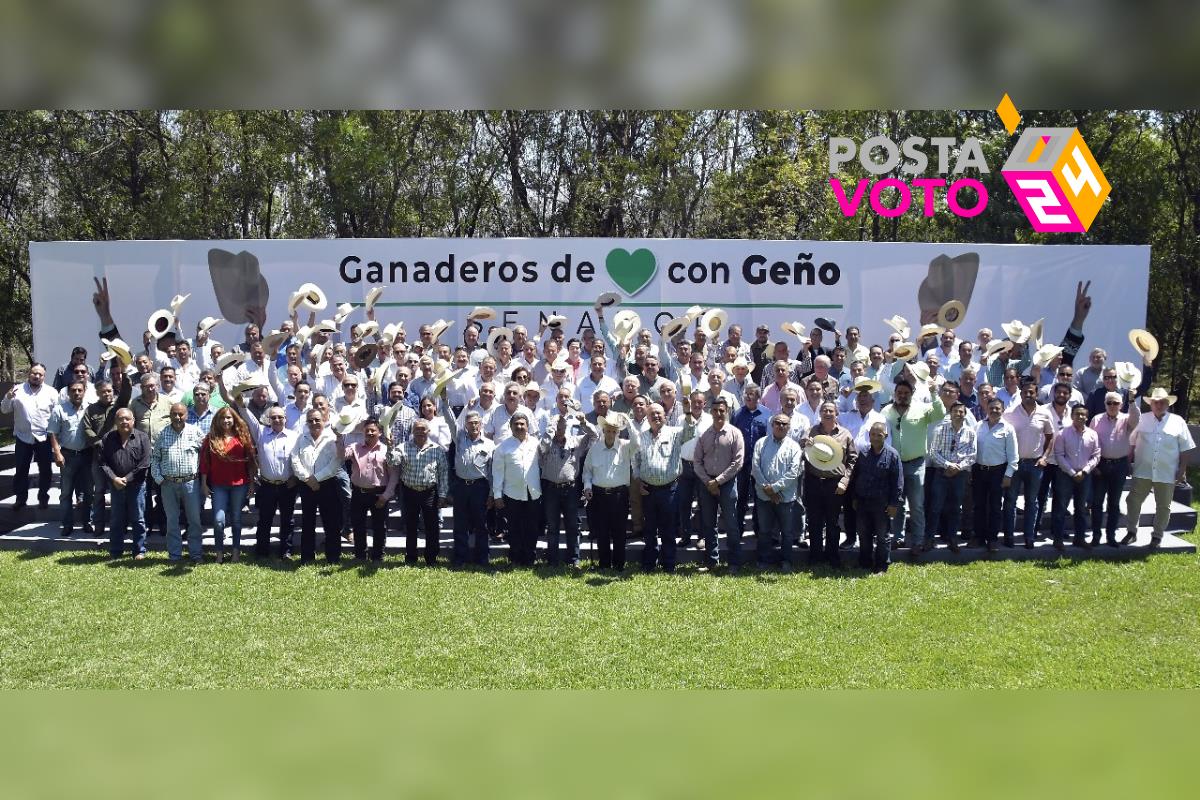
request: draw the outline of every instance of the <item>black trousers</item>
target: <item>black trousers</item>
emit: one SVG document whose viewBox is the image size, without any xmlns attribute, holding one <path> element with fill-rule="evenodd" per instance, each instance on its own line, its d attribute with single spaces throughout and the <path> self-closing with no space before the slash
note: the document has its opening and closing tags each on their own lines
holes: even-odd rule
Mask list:
<svg viewBox="0 0 1200 800">
<path fill-rule="evenodd" d="M 530 566 L 534 565 L 537 537 L 542 527 L 544 520 L 540 499 L 515 500 L 507 496 L 503 496 L 504 514 L 507 522 L 510 559 L 515 564 Z"/>
<path fill-rule="evenodd" d="M 414 489 L 406 485 L 402 485 L 402 511 L 406 534 L 406 563 L 415 563 L 418 559 L 418 525 L 423 523 L 426 541 L 425 558 L 428 565 L 435 565 L 440 547 L 440 521 L 438 511 L 438 498 L 436 486 L 421 490 Z"/>
<path fill-rule="evenodd" d="M 816 563 L 825 560 L 832 565 L 840 565 L 839 543 L 840 533 L 838 518 L 843 504 L 843 495 L 837 494 L 839 478 L 824 478 L 807 472 L 804 477 L 804 497 L 807 510 L 810 545 L 809 563 Z"/>
<path fill-rule="evenodd" d="M 626 526 L 629 508 L 629 490 L 626 485 L 609 489 L 594 486 L 590 506 L 593 528 L 592 532 L 598 552 L 598 561 L 601 568 L 613 568 L 619 571 L 624 569 L 626 557 Z"/>
<path fill-rule="evenodd" d="M 975 464 L 972 470 L 972 484 L 974 527 L 974 536 L 981 538 L 985 544 L 991 544 L 995 541 L 1002 524 L 1001 510 L 1003 497 L 1005 493 L 1002 485 L 1006 468 L 1005 464 L 991 467 Z"/>
<path fill-rule="evenodd" d="M 324 539 L 324 548 L 326 560 L 333 564 L 340 559 L 342 522 L 341 515 L 341 487 L 337 476 L 320 482 L 316 491 L 303 482 L 298 486 L 302 505 L 301 563 L 309 563 L 315 560 L 315 544 L 316 516 L 320 514 Z"/>
<path fill-rule="evenodd" d="M 298 486 L 290 486 L 286 484 L 274 484 L 259 480 L 256 487 L 255 503 L 258 516 L 256 535 L 255 555 L 259 557 L 268 557 L 270 547 L 270 530 L 275 514 L 278 513 L 280 518 L 279 555 L 284 558 L 289 558 L 292 553 L 293 519 Z"/>
<path fill-rule="evenodd" d="M 389 508 L 386 502 L 381 508 L 376 504 L 384 491 L 384 487 L 373 489 L 364 489 L 353 485 L 351 499 L 351 521 L 353 533 L 354 558 L 363 559 L 367 556 L 367 519 L 370 515 L 372 534 L 371 559 L 382 560 L 386 541 L 386 530 Z"/>
</svg>

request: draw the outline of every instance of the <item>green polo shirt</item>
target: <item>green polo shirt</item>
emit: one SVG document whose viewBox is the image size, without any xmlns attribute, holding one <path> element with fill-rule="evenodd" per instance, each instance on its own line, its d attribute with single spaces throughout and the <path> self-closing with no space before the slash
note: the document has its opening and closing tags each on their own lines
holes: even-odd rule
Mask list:
<svg viewBox="0 0 1200 800">
<path fill-rule="evenodd" d="M 892 439 L 892 446 L 899 452 L 902 462 L 925 456 L 927 452 L 927 434 L 930 425 L 938 423 L 945 417 L 945 409 L 941 399 L 935 396 L 931 404 L 927 403 L 912 402 L 906 412 L 901 416 L 894 404 L 887 406 L 882 412 L 890 428 Z"/>
</svg>

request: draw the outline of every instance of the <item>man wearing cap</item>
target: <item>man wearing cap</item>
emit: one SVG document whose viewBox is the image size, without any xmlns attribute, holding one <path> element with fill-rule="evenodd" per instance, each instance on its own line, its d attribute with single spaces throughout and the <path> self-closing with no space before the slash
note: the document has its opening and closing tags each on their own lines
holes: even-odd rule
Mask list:
<svg viewBox="0 0 1200 800">
<path fill-rule="evenodd" d="M 857 459 L 857 454 L 848 430 L 838 424 L 836 402 L 823 400 L 820 405 L 820 424 L 811 429 L 805 443 L 805 460 L 804 499 L 807 513 L 810 548 L 809 564 L 817 564 L 824 561 L 837 570 L 841 565 L 839 550 L 840 532 L 838 519 Z"/>
<path fill-rule="evenodd" d="M 1017 495 L 1024 495 L 1024 544 L 1027 549 L 1033 549 L 1036 532 L 1038 493 L 1049 454 L 1051 454 L 1055 431 L 1048 409 L 1037 403 L 1037 382 L 1028 375 L 1021 380 L 1020 403 L 1008 408 L 1003 417 L 1014 428 L 1018 451 L 1018 467 L 1005 499 L 1005 541 L 1011 540 L 1015 529 Z"/>
<path fill-rule="evenodd" d="M 1129 404 L 1127 413 L 1123 406 L 1125 401 L 1122 394 L 1112 390 L 1104 398 L 1105 412 L 1091 418 L 1090 427 L 1096 432 L 1100 447 L 1100 459 L 1093 474 L 1092 497 L 1092 546 L 1099 545 L 1102 527 L 1106 534 L 1106 544 L 1117 548 L 1116 531 L 1120 513 L 1120 500 L 1130 468 L 1131 436 L 1139 423 L 1141 414 L 1136 402 Z M 1105 384 L 1116 382 L 1107 380 L 1112 367 L 1105 367 L 1104 379 Z M 1107 504 L 1107 518 L 1104 512 Z"/>
<path fill-rule="evenodd" d="M 763 434 L 754 444 L 751 459 L 751 469 L 756 495 L 755 507 L 757 548 L 757 559 L 760 570 L 777 564 L 784 573 L 792 570 L 793 547 L 795 535 L 795 515 L 799 486 L 799 477 L 803 469 L 803 452 L 799 444 L 788 436 L 789 416 L 778 412 L 770 418 L 770 435 Z"/>
<path fill-rule="evenodd" d="M 1127 498 L 1127 533 L 1120 543 L 1131 544 L 1135 541 L 1142 506 L 1147 496 L 1153 491 L 1155 503 L 1155 513 L 1150 549 L 1155 550 L 1159 547 L 1169 517 L 1175 484 L 1185 482 L 1186 468 L 1196 444 L 1183 417 L 1169 413 L 1169 407 L 1175 403 L 1176 397 L 1168 394 L 1162 387 L 1157 387 L 1144 399 L 1148 404 L 1151 412 L 1142 414 L 1131 438 L 1133 450 L 1133 486 Z"/>
<path fill-rule="evenodd" d="M 755 340 L 750 343 L 750 356 L 749 360 L 751 365 L 750 378 L 757 384 L 761 386 L 763 382 L 763 371 L 772 361 L 773 346 L 769 339 L 770 327 L 764 324 L 757 324 L 755 332 Z"/>
<path fill-rule="evenodd" d="M 1065 427 L 1055 439 L 1054 447 L 1057 469 L 1054 506 L 1052 517 L 1052 534 L 1055 549 L 1061 551 L 1065 549 L 1063 541 L 1068 500 L 1072 503 L 1074 514 L 1074 546 L 1091 547 L 1087 539 L 1088 515 L 1092 477 L 1101 457 L 1101 451 L 1098 437 L 1095 431 L 1087 427 L 1087 409 L 1082 406 L 1077 406 L 1070 412 L 1071 424 Z"/>
<path fill-rule="evenodd" d="M 729 423 L 729 405 L 721 396 L 710 405 L 711 425 L 697 439 L 693 463 L 699 491 L 705 549 L 705 563 L 711 568 L 719 564 L 717 529 L 718 506 L 728 538 L 730 574 L 737 574 L 741 564 L 742 521 L 737 516 L 737 485 L 736 478 L 744 463 L 746 447 L 741 431 Z"/>
<path fill-rule="evenodd" d="M 56 405 L 50 415 L 47 430 L 55 464 L 59 467 L 61 487 L 60 495 L 61 535 L 70 537 L 74 526 L 74 498 L 76 490 L 81 493 L 85 510 L 83 528 L 87 533 L 93 530 L 89 516 L 94 510 L 91 466 L 93 459 L 93 449 L 88 446 L 83 426 L 87 410 L 84 401 L 84 382 L 76 382 L 67 386 L 68 399 Z"/>
<path fill-rule="evenodd" d="M 0 402 L 0 411 L 6 414 L 12 413 L 16 461 L 13 489 L 16 496 L 13 510 L 19 512 L 26 506 L 29 486 L 29 469 L 31 462 L 36 460 L 39 471 L 38 495 L 40 507 L 48 507 L 52 470 L 52 452 L 48 428 L 52 413 L 59 404 L 59 393 L 45 383 L 46 369 L 42 363 L 33 363 L 28 371 L 26 382 L 14 385 Z"/>
<path fill-rule="evenodd" d="M 126 534 L 132 529 L 132 553 L 136 559 L 144 559 L 146 551 L 146 533 L 143 516 L 145 482 L 150 462 L 150 443 L 147 435 L 134 427 L 134 414 L 126 407 L 115 411 L 115 426 L 101 441 L 98 462 L 112 488 L 112 516 L 109 527 L 110 554 L 111 558 L 119 558 L 123 551 Z"/>
<path fill-rule="evenodd" d="M 886 572 L 890 564 L 891 527 L 892 521 L 898 513 L 903 487 L 903 473 L 898 452 L 885 443 L 890 435 L 887 423 L 881 419 L 866 426 L 867 442 L 855 444 L 856 460 L 847 493 L 854 508 L 856 525 L 855 532 L 859 541 L 858 565 L 875 573 Z"/>
<path fill-rule="evenodd" d="M 907 504 L 912 527 L 910 555 L 915 557 L 923 547 L 925 540 L 924 490 L 926 450 L 929 427 L 942 420 L 946 412 L 940 397 L 934 397 L 931 403 L 914 401 L 914 384 L 902 378 L 895 382 L 892 403 L 882 412 L 890 429 L 893 445 L 900 454 L 904 472 L 904 496 L 902 506 Z M 904 529 L 904 514 L 897 514 L 893 521 L 893 540 L 899 541 Z"/>
<path fill-rule="evenodd" d="M 612 568 L 619 572 L 625 568 L 627 523 L 629 519 L 629 492 L 633 474 L 633 463 L 637 449 L 637 442 L 620 436 L 627 426 L 626 416 L 616 413 L 609 413 L 600 420 L 600 438 L 587 449 L 582 468 L 583 499 L 589 506 L 589 524 L 598 554 L 598 564 L 601 569 Z"/>
<path fill-rule="evenodd" d="M 527 409 L 517 408 L 506 420 L 510 433 L 505 439 L 499 440 L 493 453 L 491 489 L 494 507 L 507 517 L 511 562 L 532 567 L 535 556 L 536 538 L 543 522 L 540 506 L 541 494 L 538 441 L 530 433 L 530 419 Z"/>
<path fill-rule="evenodd" d="M 168 555 L 171 561 L 180 561 L 182 557 L 182 536 L 180 527 L 179 510 L 182 503 L 187 522 L 189 556 L 194 563 L 202 559 L 202 531 L 200 518 L 201 492 L 198 476 L 199 455 L 205 436 L 194 426 L 187 424 L 187 407 L 180 402 L 170 406 L 170 424 L 159 433 L 151 447 L 150 458 L 150 472 L 155 485 L 160 487 L 162 506 L 165 513 Z"/>
</svg>

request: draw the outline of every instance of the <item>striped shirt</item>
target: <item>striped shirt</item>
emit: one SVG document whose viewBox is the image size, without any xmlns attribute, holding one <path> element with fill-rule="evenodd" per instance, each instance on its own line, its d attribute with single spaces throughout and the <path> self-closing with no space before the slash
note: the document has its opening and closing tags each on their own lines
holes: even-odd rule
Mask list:
<svg viewBox="0 0 1200 800">
<path fill-rule="evenodd" d="M 798 480 L 802 471 L 803 451 L 799 444 L 786 435 L 777 441 L 772 434 L 760 439 L 755 445 L 752 460 L 752 475 L 756 483 L 756 490 L 758 498 L 763 501 L 770 501 L 771 497 L 762 490 L 765 485 L 770 485 L 783 502 L 794 502 L 797 496 Z"/>
<path fill-rule="evenodd" d="M 539 443 L 539 466 L 542 480 L 558 484 L 567 483 L 574 483 L 580 472 L 583 458 L 596 437 L 592 425 L 577 425 L 575 420 L 569 418 L 565 426 L 564 442 L 560 444 L 554 441 L 558 420 L 562 418 L 557 416 Z"/>
<path fill-rule="evenodd" d="M 479 438 L 472 440 L 466 429 L 465 418 L 461 427 L 449 408 L 443 407 L 443 417 L 452 433 L 455 447 L 455 474 L 462 480 L 487 479 L 490 475 L 490 464 L 495 444 L 481 434 Z"/>
<path fill-rule="evenodd" d="M 150 464 L 151 474 L 156 483 L 162 483 L 165 478 L 175 478 L 194 475 L 198 472 L 199 452 L 205 436 L 195 426 L 185 424 L 181 431 L 176 431 L 174 427 L 169 425 L 158 436 L 151 449 Z"/>
<path fill-rule="evenodd" d="M 294 431 L 285 427 L 278 435 L 270 427 L 262 428 L 257 439 L 257 446 L 260 476 L 272 481 L 282 481 L 293 477 L 290 459 L 299 437 Z"/>
<path fill-rule="evenodd" d="M 964 422 L 958 430 L 954 429 L 952 420 L 946 419 L 935 428 L 932 446 L 929 452 L 931 464 L 936 468 L 944 469 L 952 465 L 962 470 L 968 469 L 975 463 L 977 451 L 976 434 L 972 427 Z"/>
<path fill-rule="evenodd" d="M 634 468 L 634 476 L 644 482 L 656 486 L 666 485 L 678 478 L 682 471 L 681 455 L 683 444 L 694 437 L 696 429 L 693 418 L 689 414 L 683 427 L 663 425 L 656 436 L 649 428 L 639 439 L 639 446 Z"/>
</svg>

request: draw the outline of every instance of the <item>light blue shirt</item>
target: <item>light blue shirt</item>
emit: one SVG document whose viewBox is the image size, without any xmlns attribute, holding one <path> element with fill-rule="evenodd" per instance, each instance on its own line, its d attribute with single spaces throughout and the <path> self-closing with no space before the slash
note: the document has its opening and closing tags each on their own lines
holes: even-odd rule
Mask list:
<svg viewBox="0 0 1200 800">
<path fill-rule="evenodd" d="M 797 496 L 798 480 L 802 470 L 802 449 L 796 441 L 786 435 L 778 441 L 770 433 L 755 444 L 752 466 L 752 476 L 756 483 L 756 493 L 760 500 L 770 502 L 770 497 L 763 490 L 763 485 L 770 485 L 781 498 L 783 502 L 794 502 Z"/>
<path fill-rule="evenodd" d="M 83 430 L 83 423 L 87 403 L 82 404 L 76 411 L 69 400 L 55 406 L 51 413 L 46 432 L 55 436 L 60 447 L 72 450 L 81 450 L 87 447 L 86 437 Z"/>
</svg>

